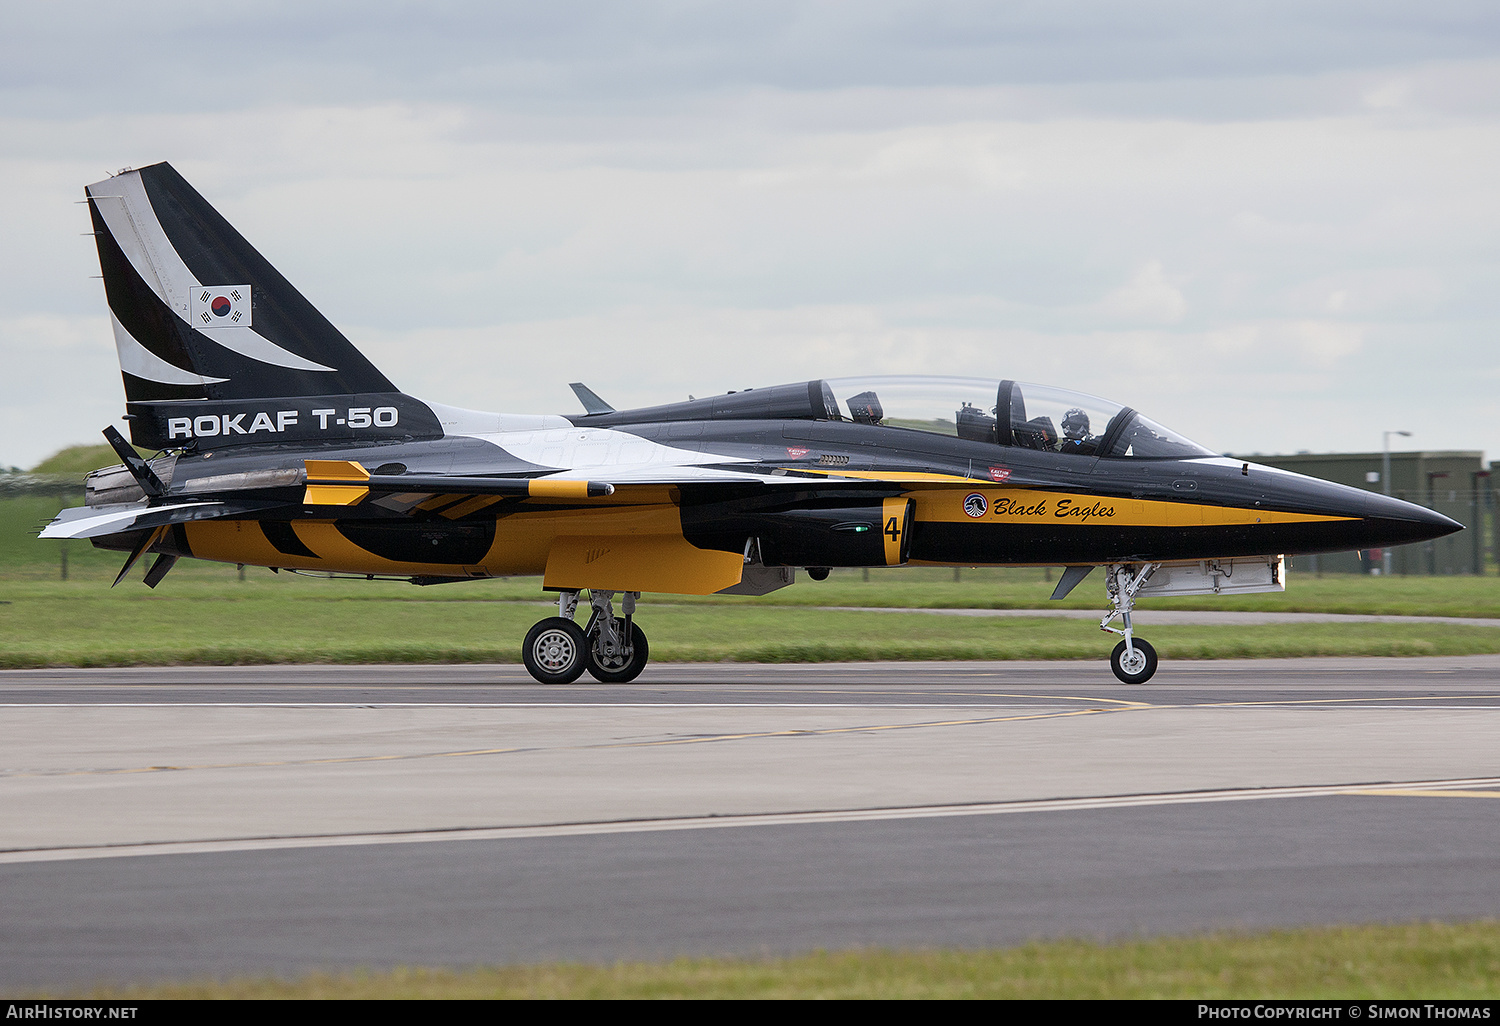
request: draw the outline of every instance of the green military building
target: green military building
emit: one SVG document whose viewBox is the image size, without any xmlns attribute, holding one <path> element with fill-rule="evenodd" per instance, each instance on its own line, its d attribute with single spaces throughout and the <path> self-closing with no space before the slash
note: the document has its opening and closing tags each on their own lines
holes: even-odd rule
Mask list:
<svg viewBox="0 0 1500 1026">
<path fill-rule="evenodd" d="M 1391 451 L 1389 495 L 1431 508 L 1465 525 L 1466 530 L 1437 540 L 1391 548 L 1388 572 L 1400 575 L 1481 573 L 1493 556 L 1493 497 L 1490 469 L 1481 451 Z M 1364 453 L 1272 455 L 1236 454 L 1237 458 L 1375 492 L 1387 491 L 1383 477 L 1384 452 Z M 1385 554 L 1376 549 L 1358 552 L 1300 556 L 1290 561 L 1292 568 L 1305 573 L 1341 573 L 1374 572 L 1383 568 Z"/>
</svg>

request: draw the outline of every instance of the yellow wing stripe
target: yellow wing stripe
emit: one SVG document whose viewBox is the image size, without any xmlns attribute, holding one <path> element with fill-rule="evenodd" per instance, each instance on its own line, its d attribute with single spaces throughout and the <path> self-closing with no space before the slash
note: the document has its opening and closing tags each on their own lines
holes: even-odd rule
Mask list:
<svg viewBox="0 0 1500 1026">
<path fill-rule="evenodd" d="M 1123 498 L 1102 498 L 1096 495 L 1013 488 L 975 486 L 968 489 L 919 490 L 910 493 L 916 504 L 916 517 L 919 521 L 963 523 L 1045 524 L 1062 526 L 1105 525 L 1172 527 L 1225 526 L 1345 521 L 1359 518 L 1275 511 L 1199 503 Z M 984 502 L 967 502 L 969 495 L 980 495 Z"/>
</svg>

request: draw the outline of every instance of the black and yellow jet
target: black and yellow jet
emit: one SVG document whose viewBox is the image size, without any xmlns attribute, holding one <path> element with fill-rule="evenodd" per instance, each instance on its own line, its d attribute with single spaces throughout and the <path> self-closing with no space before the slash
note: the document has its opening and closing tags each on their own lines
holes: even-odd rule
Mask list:
<svg viewBox="0 0 1500 1026">
<path fill-rule="evenodd" d="M 1380 547 L 1444 536 L 1462 525 L 1411 503 L 1219 456 L 1117 403 L 1060 389 L 1008 380 L 920 377 L 826 379 L 755 389 L 645 409 L 617 411 L 582 384 L 572 385 L 587 412 L 563 417 L 484 413 L 424 402 L 402 393 L 256 251 L 167 163 L 113 176 L 86 189 L 126 394 L 133 443 L 160 453 L 142 461 L 113 427 L 105 431 L 124 463 L 89 475 L 86 506 L 64 510 L 41 537 L 82 539 L 130 553 L 120 577 L 146 552 L 156 554 L 144 580 L 153 588 L 182 556 L 303 572 L 435 583 L 534 574 L 559 595 L 559 615 L 538 622 L 525 639 L 522 658 L 538 681 L 567 684 L 586 670 L 600 681 L 632 681 L 647 664 L 648 640 L 633 616 L 641 592 L 763 594 L 792 583 L 796 567 L 821 580 L 831 567 L 1037 565 L 1067 567 L 1053 597 L 1062 598 L 1096 566 L 1105 566 L 1110 608 L 1100 627 L 1123 636 L 1110 661 L 1122 682 L 1144 683 L 1157 668 L 1154 649 L 1132 633 L 1131 608 L 1141 595 L 1282 590 L 1285 555 Z M 574 620 L 579 596 L 587 589 L 593 613 L 583 628 Z"/>
</svg>

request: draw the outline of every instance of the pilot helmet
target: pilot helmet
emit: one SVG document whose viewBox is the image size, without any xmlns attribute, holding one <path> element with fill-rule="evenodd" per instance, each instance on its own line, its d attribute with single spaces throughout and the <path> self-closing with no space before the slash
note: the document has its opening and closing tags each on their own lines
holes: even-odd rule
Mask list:
<svg viewBox="0 0 1500 1026">
<path fill-rule="evenodd" d="M 1079 408 L 1071 408 L 1065 414 L 1062 421 L 1063 432 L 1068 439 L 1077 440 L 1085 438 L 1089 432 L 1090 422 L 1087 414 Z"/>
</svg>

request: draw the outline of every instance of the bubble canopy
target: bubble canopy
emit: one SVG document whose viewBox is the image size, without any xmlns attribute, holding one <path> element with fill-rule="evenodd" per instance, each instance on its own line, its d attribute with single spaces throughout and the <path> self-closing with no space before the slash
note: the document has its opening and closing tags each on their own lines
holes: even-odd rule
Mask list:
<svg viewBox="0 0 1500 1026">
<path fill-rule="evenodd" d="M 1217 454 L 1152 421 L 1131 408 L 1102 398 L 1051 386 L 1007 380 L 900 376 L 839 378 L 820 381 L 825 415 L 830 419 L 928 432 L 992 444 L 1082 456 L 1176 459 L 1207 457 Z"/>
</svg>

